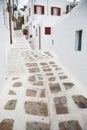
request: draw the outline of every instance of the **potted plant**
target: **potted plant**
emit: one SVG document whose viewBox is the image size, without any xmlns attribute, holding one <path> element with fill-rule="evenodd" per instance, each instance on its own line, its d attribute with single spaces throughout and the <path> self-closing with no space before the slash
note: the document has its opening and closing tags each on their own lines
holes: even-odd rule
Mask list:
<svg viewBox="0 0 87 130">
<path fill-rule="evenodd" d="M 28 30 L 27 29 L 23 29 L 23 34 L 26 35 L 28 34 Z"/>
</svg>

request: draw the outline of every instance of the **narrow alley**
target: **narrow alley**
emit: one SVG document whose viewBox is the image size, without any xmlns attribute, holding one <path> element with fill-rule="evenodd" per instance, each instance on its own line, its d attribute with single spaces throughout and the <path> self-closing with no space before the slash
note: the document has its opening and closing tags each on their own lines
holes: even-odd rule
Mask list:
<svg viewBox="0 0 87 130">
<path fill-rule="evenodd" d="M 6 77 L 7 82 L 0 96 L 0 130 L 87 130 L 87 98 L 86 100 L 87 93 L 83 88 L 75 84 L 72 80 L 65 72 L 62 67 L 58 64 L 55 57 L 49 52 L 33 51 L 35 50 L 30 49 L 30 47 L 23 36 L 21 31 L 15 31 L 14 34 L 14 43 L 11 48 L 9 52 L 9 58 L 8 56 L 9 61 L 8 68 L 8 74 L 7 79 Z"/>
</svg>

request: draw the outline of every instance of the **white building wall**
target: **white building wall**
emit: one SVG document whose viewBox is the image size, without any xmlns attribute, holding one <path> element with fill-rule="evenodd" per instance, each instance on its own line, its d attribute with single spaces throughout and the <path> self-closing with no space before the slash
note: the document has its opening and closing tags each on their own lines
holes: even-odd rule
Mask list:
<svg viewBox="0 0 87 130">
<path fill-rule="evenodd" d="M 0 93 L 3 88 L 4 82 L 5 84 L 5 79 L 7 75 L 7 70 L 8 58 L 7 60 L 8 56 L 7 53 L 8 53 L 9 39 L 9 34 L 8 25 L 8 21 L 6 17 L 7 16 L 8 17 L 6 10 L 7 6 L 6 8 L 6 3 L 5 2 L 7 1 L 3 0 L 4 1 L 0 0 L 0 87 L 1 85 L 0 89 Z M 3 14 L 3 9 L 5 9 L 5 14 Z"/>
<path fill-rule="evenodd" d="M 24 24 L 27 24 L 28 23 L 27 18 L 28 17 L 29 19 L 29 8 L 27 7 L 24 13 Z"/>
<path fill-rule="evenodd" d="M 33 19 L 33 15 L 34 11 L 33 6 L 33 0 L 28 0 L 28 8 L 30 8 L 30 10 L 29 21 L 30 23 Z"/>
<path fill-rule="evenodd" d="M 63 19 L 63 21 L 54 28 L 54 41 L 55 43 L 53 47 L 52 48 L 57 55 L 58 57 L 58 59 L 68 72 L 73 75 L 73 77 L 85 85 L 87 85 L 87 27 L 86 29 L 87 23 L 87 0 L 82 0 L 80 4 L 75 8 L 73 9 L 71 13 L 67 15 L 65 19 Z M 77 51 L 75 48 L 76 41 L 75 39 L 76 35 L 76 31 L 80 31 L 78 30 L 83 30 L 82 39 L 82 49 L 81 51 Z"/>
<path fill-rule="evenodd" d="M 39 33 L 38 29 L 39 31 L 38 27 L 40 27 L 41 31 L 40 29 L 41 33 L 41 36 L 40 34 L 41 37 L 40 36 L 41 39 L 41 49 L 44 50 L 51 50 L 53 48 L 54 42 L 54 30 L 53 32 L 54 28 L 54 27 L 57 23 L 57 22 L 61 21 L 62 17 L 60 18 L 61 17 L 52 16 L 54 17 L 50 16 L 47 16 L 49 17 L 42 15 L 44 16 L 38 15 L 34 18 L 36 19 L 32 22 L 34 24 L 32 25 L 36 27 L 33 29 L 33 37 L 35 42 L 34 43 L 35 49 L 38 50 L 39 48 Z M 51 27 L 51 35 L 45 35 L 45 27 Z M 37 32 L 38 36 L 36 36 L 36 30 L 37 28 Z"/>
<path fill-rule="evenodd" d="M 65 16 L 66 8 L 66 0 L 63 0 L 59 1 L 61 0 L 56 1 L 52 0 L 32 0 L 34 1 L 29 0 L 30 4 L 29 2 L 29 8 L 31 8 L 31 12 L 33 12 L 32 16 L 32 20 L 30 16 L 29 18 L 30 22 L 32 22 L 32 27 L 34 24 L 35 28 L 33 30 L 33 39 L 34 43 L 33 41 L 36 50 L 40 49 L 39 48 L 39 37 L 35 35 L 35 30 L 37 29 L 38 31 L 38 26 L 40 26 L 41 30 L 41 36 L 40 34 L 41 38 L 40 37 L 41 41 L 41 49 L 43 49 L 44 50 L 49 48 L 50 49 L 52 48 L 54 40 L 53 37 L 53 28 L 55 24 L 61 20 L 61 18 Z M 44 6 L 44 15 L 42 15 L 34 14 L 34 5 L 39 5 Z M 51 7 L 57 7 L 61 8 L 61 16 L 57 16 L 51 15 Z M 51 35 L 45 35 L 45 27 L 51 27 Z M 39 34 L 39 31 L 38 32 Z"/>
<path fill-rule="evenodd" d="M 45 12 L 44 10 L 45 14 L 43 15 L 51 15 L 51 7 L 60 7 L 61 9 L 61 15 L 65 14 L 66 10 L 66 4 L 67 4 L 66 0 L 60 0 L 56 1 L 52 0 L 43 0 L 45 1 L 41 0 L 33 0 L 33 4 L 36 5 L 40 5 L 45 7 Z M 36 15 L 35 13 L 34 15 Z"/>
</svg>

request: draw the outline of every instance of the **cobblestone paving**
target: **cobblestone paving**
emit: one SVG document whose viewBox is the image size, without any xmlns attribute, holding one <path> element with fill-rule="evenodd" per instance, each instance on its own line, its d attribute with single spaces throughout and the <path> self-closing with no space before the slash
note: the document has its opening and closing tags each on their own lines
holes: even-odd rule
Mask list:
<svg viewBox="0 0 87 130">
<path fill-rule="evenodd" d="M 20 34 L 18 38 L 16 35 L 16 40 L 14 45 L 11 49 L 9 53 L 9 61 L 8 72 L 7 83 L 1 95 L 0 96 L 0 130 L 87 130 L 87 91 L 86 91 L 81 87 L 72 81 L 62 68 L 56 61 L 52 54 L 49 52 L 34 51 L 29 49 L 28 44 L 24 44 L 26 41 L 23 44 L 23 36 L 22 38 Z"/>
</svg>

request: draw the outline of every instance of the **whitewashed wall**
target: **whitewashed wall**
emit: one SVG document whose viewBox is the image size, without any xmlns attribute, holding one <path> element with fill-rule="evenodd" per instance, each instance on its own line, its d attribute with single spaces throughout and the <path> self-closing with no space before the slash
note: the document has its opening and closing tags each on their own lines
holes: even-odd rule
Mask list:
<svg viewBox="0 0 87 130">
<path fill-rule="evenodd" d="M 48 15 L 46 14 L 51 15 L 51 7 L 61 7 L 61 15 L 65 14 L 63 13 L 66 12 L 66 0 L 57 0 L 59 1 L 51 0 L 43 0 L 45 1 L 41 0 L 33 0 L 33 4 L 36 5 L 41 5 L 45 6 L 45 12 L 44 10 L 45 14 L 46 15 Z M 47 8 L 48 8 L 48 9 L 47 10 Z M 48 13 L 47 14 L 47 12 L 48 12 Z"/>
<path fill-rule="evenodd" d="M 71 13 L 67 15 L 65 19 L 63 19 L 63 21 L 54 28 L 54 39 L 55 43 L 53 48 L 52 46 L 52 48 L 56 53 L 58 57 L 58 59 L 61 63 L 68 71 L 69 73 L 73 75 L 76 80 L 85 85 L 87 85 L 87 0 L 82 0 L 79 5 L 79 6 L 74 9 L 73 9 Z M 82 41 L 82 50 L 80 51 L 76 51 L 75 46 L 75 32 L 79 30 L 83 30 Z"/>
<path fill-rule="evenodd" d="M 29 4 L 31 8 L 33 9 L 32 12 L 33 12 L 34 9 L 32 8 L 32 5 L 43 5 L 45 8 L 44 7 L 45 11 L 44 10 L 45 14 L 44 15 L 32 14 L 33 18 L 32 20 L 32 24 L 35 25 L 35 29 L 36 29 L 36 27 L 39 34 L 38 27 L 39 25 L 41 29 L 41 49 L 45 50 L 49 48 L 50 49 L 52 48 L 54 40 L 53 37 L 53 28 L 56 23 L 57 25 L 57 21 L 58 23 L 62 18 L 63 17 L 65 16 L 66 8 L 66 0 L 60 0 L 56 1 L 52 0 L 43 0 L 45 1 L 41 0 L 33 0 L 31 3 L 31 0 L 29 0 L 30 4 Z M 55 16 L 51 15 L 51 7 L 60 7 L 61 9 L 61 16 Z M 38 50 L 39 48 L 39 37 L 35 35 L 35 30 L 33 30 L 33 36 L 35 49 Z M 45 27 L 51 27 L 51 35 L 45 35 Z M 47 9 L 48 7 L 48 11 Z"/>
<path fill-rule="evenodd" d="M 3 7 L 5 7 L 4 0 L 2 0 L 4 1 L 0 0 L 0 93 L 2 89 L 5 82 L 5 79 L 7 75 L 7 70 L 8 58 L 7 60 L 8 55 L 7 55 L 9 44 L 9 34 L 8 25 L 8 21 L 7 21 L 5 16 L 4 18 L 3 11 Z"/>
</svg>

